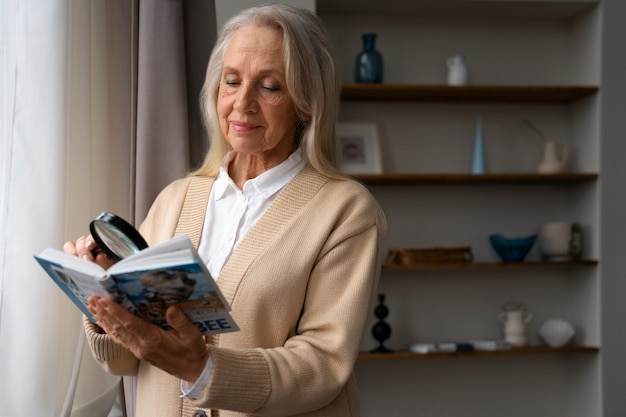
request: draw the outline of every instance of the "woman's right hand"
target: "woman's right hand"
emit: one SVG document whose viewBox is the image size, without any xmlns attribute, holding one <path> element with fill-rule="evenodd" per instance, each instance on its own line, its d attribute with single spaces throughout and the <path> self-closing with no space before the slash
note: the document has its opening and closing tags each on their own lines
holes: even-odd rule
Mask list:
<svg viewBox="0 0 626 417">
<path fill-rule="evenodd" d="M 78 238 L 75 242 L 69 241 L 64 244 L 63 248 L 64 252 L 98 264 L 105 269 L 107 269 L 112 266 L 114 262 L 100 249 L 91 235 L 86 235 Z"/>
</svg>

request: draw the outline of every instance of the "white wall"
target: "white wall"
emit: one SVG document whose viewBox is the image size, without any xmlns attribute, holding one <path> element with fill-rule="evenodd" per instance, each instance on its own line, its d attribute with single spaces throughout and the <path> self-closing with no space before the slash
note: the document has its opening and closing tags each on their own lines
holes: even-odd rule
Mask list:
<svg viewBox="0 0 626 417">
<path fill-rule="evenodd" d="M 261 5 L 267 3 L 267 1 L 259 0 L 239 0 L 235 1 L 231 0 L 216 0 L 215 2 L 217 22 L 218 31 L 227 20 L 239 11 L 251 7 Z M 316 0 L 283 0 L 274 2 L 288 4 L 310 10 L 315 11 L 316 7 Z"/>
<path fill-rule="evenodd" d="M 603 408 L 603 417 L 618 417 L 626 415 L 626 362 L 623 357 L 626 350 L 626 333 L 624 323 L 626 315 L 626 259 L 624 255 L 626 231 L 626 203 L 625 192 L 626 166 L 623 159 L 626 154 L 626 132 L 624 128 L 624 116 L 626 112 L 626 58 L 624 51 L 624 29 L 623 16 L 626 16 L 626 2 L 619 0 L 603 1 L 604 12 L 603 17 L 602 79 L 601 103 L 602 109 L 601 126 L 602 132 L 601 155 L 601 223 L 602 341 Z"/>
<path fill-rule="evenodd" d="M 469 172 L 476 116 L 482 116 L 489 173 L 535 172 L 541 155 L 541 145 L 520 121 L 528 117 L 552 140 L 567 141 L 571 151 L 571 172 L 600 172 L 600 183 L 574 187 L 489 185 L 484 187 L 463 186 L 375 185 L 370 188 L 387 214 L 389 225 L 382 252 L 393 246 L 471 246 L 476 260 L 486 262 L 498 260 L 487 240 L 489 232 L 517 236 L 533 233 L 541 222 L 568 217 L 582 222 L 586 233 L 586 258 L 600 258 L 600 267 L 554 270 L 396 271 L 384 271 L 379 292 L 386 293 L 393 333 L 386 346 L 405 351 L 411 343 L 500 338 L 502 327 L 495 316 L 503 301 L 525 301 L 535 315 L 529 326 L 530 345 L 541 344 L 536 328 L 548 318 L 563 316 L 578 327 L 575 344 L 601 347 L 601 354 L 410 360 L 357 362 L 356 371 L 365 416 L 457 416 L 524 415 L 611 416 L 626 415 L 626 396 L 620 393 L 626 373 L 619 361 L 625 346 L 619 324 L 625 309 L 618 301 L 626 293 L 625 264 L 619 239 L 626 234 L 626 223 L 617 217 L 626 212 L 618 186 L 626 171 L 619 158 L 626 154 L 619 114 L 626 106 L 620 75 L 626 74 L 619 45 L 619 16 L 623 16 L 625 4 L 612 0 L 610 20 L 597 14 L 592 2 L 567 1 L 473 2 L 478 10 L 405 13 L 386 5 L 384 14 L 355 5 L 344 15 L 320 0 L 317 4 L 337 50 L 342 81 L 353 82 L 353 63 L 362 46 L 361 33 L 378 32 L 377 49 L 384 55 L 386 84 L 445 84 L 447 56 L 459 53 L 467 55 L 472 85 L 601 85 L 600 94 L 571 104 L 553 103 L 342 102 L 341 120 L 378 122 L 385 173 Z M 376 344 L 368 334 L 362 348 L 371 350 Z M 539 260 L 536 247 L 527 260 Z M 606 322 L 607 313 L 618 321 Z"/>
</svg>

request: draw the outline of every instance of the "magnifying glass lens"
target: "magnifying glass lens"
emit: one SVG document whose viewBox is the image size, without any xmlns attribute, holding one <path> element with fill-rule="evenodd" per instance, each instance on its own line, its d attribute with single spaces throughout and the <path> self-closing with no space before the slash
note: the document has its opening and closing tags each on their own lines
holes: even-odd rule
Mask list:
<svg viewBox="0 0 626 417">
<path fill-rule="evenodd" d="M 112 213 L 103 212 L 90 223 L 90 231 L 95 240 L 98 245 L 112 260 L 116 262 L 128 256 L 138 252 L 148 247 L 147 243 L 135 228 L 124 220 Z"/>
</svg>

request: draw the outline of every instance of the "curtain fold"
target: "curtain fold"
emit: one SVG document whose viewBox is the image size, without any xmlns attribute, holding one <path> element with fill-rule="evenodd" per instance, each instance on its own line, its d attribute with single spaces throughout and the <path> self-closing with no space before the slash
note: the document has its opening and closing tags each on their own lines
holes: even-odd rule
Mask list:
<svg viewBox="0 0 626 417">
<path fill-rule="evenodd" d="M 136 209 L 135 217 L 138 221 L 145 215 L 155 196 L 166 184 L 185 175 L 189 167 L 189 156 L 186 96 L 184 40 L 182 29 L 182 2 L 140 1 L 139 7 L 138 40 L 136 154 L 136 174 L 135 195 Z"/>
<path fill-rule="evenodd" d="M 121 378 L 104 373 L 85 346 L 80 314 L 31 257 L 47 247 L 61 248 L 64 242 L 86 233 L 89 220 L 103 210 L 113 211 L 139 223 L 160 188 L 189 171 L 191 165 L 201 159 L 208 143 L 199 119 L 198 97 L 208 56 L 215 40 L 215 14 L 213 1 L 105 0 L 0 0 L 0 87 L 3 99 L 0 103 L 0 339 L 0 417 L 21 417 L 27 413 L 39 416 L 108 417 L 123 415 L 113 407 Z"/>
<path fill-rule="evenodd" d="M 111 0 L 107 4 L 107 38 L 109 46 L 109 72 L 112 140 L 119 144 L 114 159 L 119 166 L 115 181 L 123 184 L 130 179 L 127 207 L 118 213 L 138 225 L 143 220 L 156 195 L 170 182 L 181 177 L 200 164 L 208 147 L 208 139 L 200 118 L 199 97 L 209 56 L 216 38 L 215 7 L 212 1 Z"/>
<path fill-rule="evenodd" d="M 1 115 L 2 134 L 0 220 L 0 415 L 14 417 L 27 413 L 39 416 L 67 416 L 73 403 L 90 403 L 72 388 L 81 384 L 75 379 L 88 367 L 81 340 L 83 336 L 79 313 L 34 261 L 32 255 L 47 247 L 61 247 L 70 230 L 78 229 L 80 220 L 89 218 L 93 194 L 91 182 L 81 192 L 70 179 L 85 174 L 86 178 L 99 177 L 102 173 L 92 172 L 92 167 L 78 172 L 72 165 L 79 156 L 69 150 L 88 148 L 91 137 L 78 137 L 77 133 L 89 130 L 93 119 L 98 116 L 90 111 L 86 119 L 77 98 L 90 94 L 90 90 L 80 91 L 85 83 L 90 81 L 90 54 L 79 56 L 83 47 L 91 48 L 91 11 L 89 5 L 67 0 L 3 0 L 1 9 L 2 29 L 2 91 L 4 99 Z M 95 391 L 103 388 L 116 389 L 119 379 L 100 372 L 90 384 Z M 98 411 L 91 409 L 91 416 L 107 416 L 106 407 Z M 110 395 L 104 399 L 110 409 L 115 397 Z M 73 204 L 68 197 L 74 193 L 81 196 Z M 73 27 L 78 20 L 84 24 Z"/>
<path fill-rule="evenodd" d="M 193 168 L 199 166 L 208 148 L 208 139 L 200 117 L 199 98 L 204 79 L 205 69 L 216 38 L 216 22 L 214 1 L 109 0 L 106 12 L 108 51 L 109 96 L 111 141 L 114 145 L 113 160 L 117 168 L 113 174 L 115 184 L 119 184 L 121 199 L 115 211 L 136 225 L 141 223 L 157 194 L 170 182 L 185 175 Z M 124 392 L 127 416 L 134 416 L 134 399 L 136 395 L 136 379 L 124 376 Z"/>
</svg>

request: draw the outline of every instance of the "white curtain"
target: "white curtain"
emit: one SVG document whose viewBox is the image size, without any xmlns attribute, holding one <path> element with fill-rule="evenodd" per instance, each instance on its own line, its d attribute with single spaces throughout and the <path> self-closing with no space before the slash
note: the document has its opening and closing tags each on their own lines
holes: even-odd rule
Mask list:
<svg viewBox="0 0 626 417">
<path fill-rule="evenodd" d="M 64 416 L 89 417 L 108 416 L 118 391 L 119 378 L 105 374 L 85 350 L 80 315 L 39 267 L 31 256 L 47 247 L 61 247 L 64 241 L 86 233 L 89 220 L 100 211 L 116 206 L 113 184 L 107 183 L 110 151 L 107 138 L 107 88 L 103 62 L 106 58 L 103 32 L 104 0 L 0 0 L 0 129 L 2 133 L 0 153 L 0 417 L 39 416 Z"/>
</svg>

